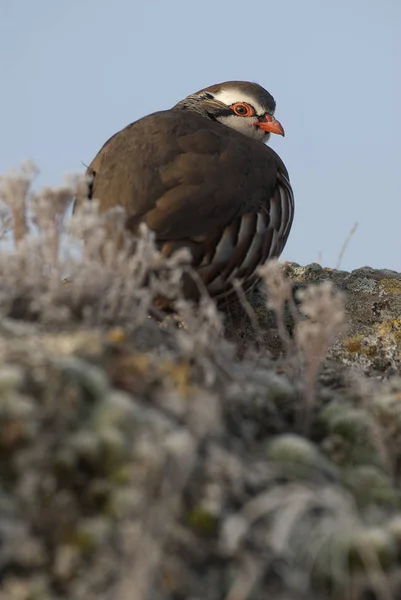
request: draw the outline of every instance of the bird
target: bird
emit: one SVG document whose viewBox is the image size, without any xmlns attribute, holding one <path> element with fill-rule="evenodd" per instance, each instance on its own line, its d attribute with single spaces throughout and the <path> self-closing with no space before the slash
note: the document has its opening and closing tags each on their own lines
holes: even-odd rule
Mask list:
<svg viewBox="0 0 401 600">
<path fill-rule="evenodd" d="M 196 280 L 187 275 L 183 284 L 184 296 L 197 301 L 205 291 L 223 308 L 234 298 L 237 280 L 246 294 L 259 279 L 258 268 L 270 259 L 279 257 L 288 239 L 294 216 L 294 196 L 287 169 L 278 154 L 266 144 L 272 134 L 284 135 L 283 126 L 275 117 L 276 102 L 272 95 L 258 83 L 243 81 L 228 81 L 204 88 L 185 97 L 171 108 L 150 114 L 128 125 L 112 136 L 100 149 L 86 170 L 90 178 L 88 197 L 97 199 L 101 212 L 119 205 L 125 209 L 127 231 L 135 235 L 143 222 L 154 234 L 155 241 L 162 254 L 168 257 L 181 248 L 187 248 L 190 253 L 192 269 L 197 275 Z"/>
</svg>

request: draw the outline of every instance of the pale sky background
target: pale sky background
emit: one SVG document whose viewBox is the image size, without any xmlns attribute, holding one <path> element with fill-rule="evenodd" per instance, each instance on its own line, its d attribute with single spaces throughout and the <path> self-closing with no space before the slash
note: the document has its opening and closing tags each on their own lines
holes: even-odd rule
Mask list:
<svg viewBox="0 0 401 600">
<path fill-rule="evenodd" d="M 335 267 L 341 248 L 355 220 L 360 224 L 345 254 L 341 268 L 352 269 L 366 265 L 401 270 L 401 0 L 112 0 L 0 0 L 0 174 L 27 159 L 33 159 L 42 171 L 36 185 L 60 184 L 65 172 L 82 172 L 82 161 L 88 164 L 108 137 L 127 124 L 151 112 L 168 108 L 186 95 L 208 85 L 231 79 L 255 80 L 269 90 L 277 101 L 276 115 L 286 130 L 285 139 L 274 135 L 271 144 L 287 165 L 295 192 L 296 214 L 293 229 L 282 259 L 305 264 L 317 260 L 321 252 L 323 266 Z"/>
</svg>

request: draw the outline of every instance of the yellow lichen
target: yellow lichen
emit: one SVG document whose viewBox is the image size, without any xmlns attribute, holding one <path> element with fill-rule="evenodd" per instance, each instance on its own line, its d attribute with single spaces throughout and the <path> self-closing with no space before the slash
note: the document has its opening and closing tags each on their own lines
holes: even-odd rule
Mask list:
<svg viewBox="0 0 401 600">
<path fill-rule="evenodd" d="M 367 356 L 373 356 L 376 354 L 377 350 L 375 345 L 371 344 L 365 336 L 361 334 L 358 334 L 345 340 L 344 341 L 344 345 L 347 351 L 354 354 L 355 353 L 361 354 Z"/>
<path fill-rule="evenodd" d="M 344 345 L 346 348 L 348 352 L 355 353 L 361 353 L 362 341 L 364 338 L 364 336 L 360 334 L 357 335 L 344 340 Z"/>
<path fill-rule="evenodd" d="M 172 380 L 180 392 L 184 395 L 188 395 L 193 387 L 189 383 L 191 371 L 190 363 L 183 361 L 177 362 L 179 363 L 165 362 L 162 366 L 163 372 Z"/>
<path fill-rule="evenodd" d="M 383 321 L 375 326 L 379 336 L 383 338 L 390 337 L 398 344 L 401 343 L 401 319 L 391 319 L 389 320 Z"/>
<path fill-rule="evenodd" d="M 107 340 L 112 343 L 121 343 L 125 341 L 125 334 L 124 330 L 120 327 L 115 327 L 108 331 L 107 336 Z"/>
<path fill-rule="evenodd" d="M 392 294 L 401 294 L 401 280 L 395 279 L 383 279 L 378 282 L 378 283 L 381 289 L 386 292 Z"/>
<path fill-rule="evenodd" d="M 379 350 L 385 348 L 389 345 L 396 346 L 401 354 L 401 319 L 390 319 L 376 323 L 373 327 L 373 331 L 367 336 L 359 334 L 344 340 L 344 346 L 347 351 L 353 354 L 358 354 L 370 357 L 376 356 Z"/>
</svg>

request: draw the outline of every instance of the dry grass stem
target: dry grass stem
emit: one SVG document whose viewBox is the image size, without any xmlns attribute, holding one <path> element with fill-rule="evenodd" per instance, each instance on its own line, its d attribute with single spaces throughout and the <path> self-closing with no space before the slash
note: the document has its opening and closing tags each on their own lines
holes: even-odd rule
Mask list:
<svg viewBox="0 0 401 600">
<path fill-rule="evenodd" d="M 304 356 L 304 393 L 305 409 L 301 418 L 300 426 L 305 432 L 309 431 L 313 407 L 315 403 L 315 390 L 319 371 L 331 344 L 342 329 L 344 324 L 344 301 L 342 293 L 335 290 L 331 282 L 326 282 L 319 285 L 310 285 L 307 289 L 298 291 L 298 296 L 301 302 L 300 310 L 307 319 L 299 320 L 295 327 L 294 337 L 297 346 Z"/>
<path fill-rule="evenodd" d="M 341 264 L 346 250 L 352 238 L 356 231 L 358 226 L 358 222 L 355 222 L 350 231 L 340 251 L 336 267 L 336 269 L 340 269 Z"/>
<path fill-rule="evenodd" d="M 287 303 L 293 305 L 292 287 L 292 283 L 283 275 L 282 268 L 277 260 L 270 260 L 258 270 L 260 276 L 267 288 L 267 304 L 270 309 L 274 311 L 276 318 L 278 332 L 284 345 L 285 352 L 288 357 L 292 354 L 293 344 L 284 319 L 284 310 Z"/>
<path fill-rule="evenodd" d="M 240 282 L 236 278 L 233 282 L 233 286 L 234 288 L 240 303 L 246 314 L 249 320 L 256 337 L 256 343 L 257 347 L 261 345 L 262 339 L 262 331 L 257 319 L 255 311 L 248 300 L 243 288 Z"/>
</svg>

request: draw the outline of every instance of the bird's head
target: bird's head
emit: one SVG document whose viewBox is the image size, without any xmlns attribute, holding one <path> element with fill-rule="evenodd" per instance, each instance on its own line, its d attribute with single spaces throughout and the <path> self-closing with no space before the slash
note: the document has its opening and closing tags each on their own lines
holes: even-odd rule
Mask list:
<svg viewBox="0 0 401 600">
<path fill-rule="evenodd" d="M 188 96 L 172 108 L 176 109 L 192 111 L 219 122 L 240 132 L 247 136 L 266 143 L 272 132 L 284 136 L 284 130 L 280 122 L 275 119 L 274 115 L 276 103 L 270 93 L 256 83 L 237 81 L 231 81 L 208 87 Z"/>
</svg>

